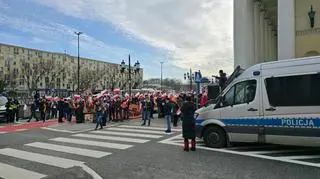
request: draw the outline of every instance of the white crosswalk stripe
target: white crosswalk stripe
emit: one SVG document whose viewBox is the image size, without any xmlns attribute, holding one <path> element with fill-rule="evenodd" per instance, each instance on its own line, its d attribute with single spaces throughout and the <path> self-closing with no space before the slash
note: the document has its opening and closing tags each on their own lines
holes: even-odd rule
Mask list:
<svg viewBox="0 0 320 179">
<path fill-rule="evenodd" d="M 84 134 L 76 134 L 72 136 L 79 137 L 89 138 L 96 139 L 112 140 L 117 141 L 130 142 L 137 143 L 145 143 L 149 141 L 149 140 L 142 139 L 130 138 L 124 137 L 110 136 L 100 135 Z"/>
<path fill-rule="evenodd" d="M 156 135 L 146 134 L 130 133 L 119 132 L 109 131 L 93 131 L 90 133 L 103 134 L 113 135 L 124 136 L 138 137 L 147 138 L 160 138 L 164 136 L 160 135 Z"/>
<path fill-rule="evenodd" d="M 84 145 L 95 146 L 107 148 L 122 149 L 127 149 L 134 146 L 132 145 L 121 144 L 115 143 L 104 142 L 92 141 L 79 139 L 67 138 L 60 137 L 58 138 L 51 139 L 49 140 L 55 141 L 67 143 L 78 144 Z"/>
<path fill-rule="evenodd" d="M 0 178 L 15 179 L 23 179 L 21 178 L 30 179 L 40 179 L 46 177 L 46 175 L 35 172 L 20 168 L 9 165 L 8 164 L 0 163 Z"/>
<path fill-rule="evenodd" d="M 158 130 L 162 131 L 166 130 L 165 126 L 164 128 L 157 127 L 141 126 L 135 126 L 125 125 L 121 125 L 117 127 L 126 128 L 138 129 L 153 130 Z M 171 131 L 176 132 L 181 132 L 182 130 L 183 129 L 178 129 L 172 128 Z"/>
<path fill-rule="evenodd" d="M 75 147 L 71 147 L 60 145 L 51 144 L 47 143 L 39 142 L 33 142 L 35 143 L 25 144 L 27 146 L 44 149 L 56 151 L 67 153 L 84 156 L 96 158 L 100 158 L 109 155 L 113 154 L 112 153 L 99 151 L 95 150 L 85 149 Z"/>
<path fill-rule="evenodd" d="M 162 131 L 158 131 L 146 130 L 135 129 L 121 128 L 108 128 L 109 131 L 114 131 L 129 132 L 134 132 L 141 133 L 156 134 L 163 134 L 166 132 Z"/>
<path fill-rule="evenodd" d="M 165 129 L 158 127 L 150 127 L 136 126 L 123 125 L 119 126 L 108 127 L 103 130 L 95 131 L 69 132 L 64 131 L 62 132 L 70 133 L 68 137 L 59 137 L 50 139 L 44 142 L 35 142 L 24 144 L 27 148 L 18 149 L 10 148 L 6 148 L 0 149 L 0 155 L 3 157 L 11 157 L 36 163 L 45 164 L 43 167 L 56 167 L 66 169 L 77 166 L 80 167 L 86 171 L 91 171 L 92 175 L 96 175 L 95 171 L 89 168 L 85 164 L 86 157 L 98 159 L 112 154 L 115 152 L 104 151 L 110 149 L 123 150 L 128 149 L 134 146 L 133 144 L 141 144 L 146 143 L 154 139 L 158 139 L 165 136 Z M 8 178 L 16 179 L 27 178 L 38 179 L 47 177 L 48 174 L 43 174 L 33 171 L 21 168 L 8 163 L 0 163 L 0 178 Z M 66 154 L 72 154 L 72 159 L 65 158 Z M 171 131 L 181 131 L 178 129 L 174 129 Z M 88 147 L 95 147 L 95 149 L 91 149 Z M 28 149 L 32 149 L 32 151 L 27 151 Z"/>
<path fill-rule="evenodd" d="M 4 155 L 25 160 L 36 162 L 48 165 L 61 168 L 70 168 L 76 166 L 82 165 L 84 162 L 68 159 L 41 154 L 34 153 L 20 150 L 9 148 L 3 148 L 5 149 L 0 149 L 0 154 L 3 155 Z"/>
</svg>

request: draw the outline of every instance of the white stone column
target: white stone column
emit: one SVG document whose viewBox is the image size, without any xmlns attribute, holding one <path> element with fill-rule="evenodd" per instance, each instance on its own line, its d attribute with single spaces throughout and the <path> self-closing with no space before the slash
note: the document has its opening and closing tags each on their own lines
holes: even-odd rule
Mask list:
<svg viewBox="0 0 320 179">
<path fill-rule="evenodd" d="M 268 21 L 266 18 L 264 21 L 264 55 L 265 59 L 264 57 L 263 62 L 265 62 L 269 60 L 269 53 L 268 55 L 269 47 L 269 42 L 268 37 L 269 39 L 268 30 Z"/>
<path fill-rule="evenodd" d="M 278 12 L 278 60 L 295 58 L 295 0 L 278 0 L 278 8 L 277 6 Z"/>
<path fill-rule="evenodd" d="M 277 35 L 275 32 L 275 49 L 274 47 L 275 51 L 275 60 L 278 60 L 278 46 L 277 39 Z"/>
<path fill-rule="evenodd" d="M 270 22 L 269 23 L 267 27 L 268 35 L 268 61 L 272 61 L 273 60 L 272 53 L 273 44 L 272 41 L 272 28 Z"/>
<path fill-rule="evenodd" d="M 266 57 L 265 56 L 264 52 L 265 48 L 265 44 L 264 33 L 265 32 L 264 27 L 264 13 L 266 13 L 262 10 L 260 13 L 260 21 L 259 19 L 260 23 L 259 21 L 260 31 L 260 47 L 259 45 L 260 49 L 260 56 L 259 63 L 263 62 Z"/>
<path fill-rule="evenodd" d="M 251 0 L 234 0 L 234 65 L 235 67 L 239 65 L 243 68 L 246 68 L 251 66 L 254 62 L 254 42 L 253 13 L 253 1 Z"/>
<path fill-rule="evenodd" d="M 274 30 L 272 27 L 271 32 L 271 54 L 272 58 L 271 58 L 273 62 L 276 58 L 275 55 L 275 39 L 274 34 Z"/>
<path fill-rule="evenodd" d="M 261 36 L 260 35 L 260 2 L 256 1 L 255 0 L 253 8 L 254 24 L 254 64 L 257 64 L 261 58 L 260 47 Z"/>
</svg>

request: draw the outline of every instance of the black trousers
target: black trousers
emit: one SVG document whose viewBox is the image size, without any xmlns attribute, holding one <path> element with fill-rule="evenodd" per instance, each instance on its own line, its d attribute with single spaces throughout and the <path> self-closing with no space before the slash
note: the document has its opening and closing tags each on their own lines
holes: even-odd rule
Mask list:
<svg viewBox="0 0 320 179">
<path fill-rule="evenodd" d="M 178 121 L 178 115 L 173 115 L 173 126 L 175 126 L 176 128 Z"/>
<path fill-rule="evenodd" d="M 117 122 L 118 120 L 122 121 L 123 120 L 122 115 L 122 109 L 116 109 L 116 114 L 115 114 Z"/>
<path fill-rule="evenodd" d="M 109 119 L 109 121 L 112 121 L 113 119 L 114 113 L 114 109 L 110 108 L 108 111 Z"/>
<path fill-rule="evenodd" d="M 46 113 L 43 111 L 39 112 L 41 113 L 41 119 L 44 123 L 46 118 Z"/>
</svg>

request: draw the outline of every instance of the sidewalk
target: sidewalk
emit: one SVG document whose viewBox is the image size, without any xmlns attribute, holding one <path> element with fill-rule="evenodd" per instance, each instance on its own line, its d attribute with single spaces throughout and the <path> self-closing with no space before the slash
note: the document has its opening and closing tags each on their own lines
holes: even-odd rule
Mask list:
<svg viewBox="0 0 320 179">
<path fill-rule="evenodd" d="M 6 133 L 23 131 L 38 128 L 44 128 L 49 130 L 56 131 L 74 133 L 84 131 L 92 130 L 96 127 L 96 123 L 92 123 L 92 121 L 85 121 L 85 123 L 83 123 L 77 124 L 75 121 L 75 117 L 73 117 L 71 122 L 66 121 L 65 119 L 63 123 L 58 123 L 58 119 L 52 119 L 48 120 L 44 123 L 41 121 L 35 121 L 34 118 L 31 122 L 27 122 L 27 120 L 21 120 L 20 119 L 18 123 L 12 123 L 8 124 L 6 123 L 0 124 L 0 134 L 4 134 Z M 135 118 L 137 119 L 125 120 L 122 122 L 111 122 L 107 123 L 107 127 L 122 125 L 131 125 L 140 126 L 143 122 L 141 118 Z M 156 117 L 153 118 L 155 119 L 151 119 L 151 127 L 156 127 L 166 129 L 166 122 L 163 118 L 159 119 Z M 181 129 L 181 122 L 179 122 L 177 127 L 173 127 L 172 125 L 172 128 Z"/>
<path fill-rule="evenodd" d="M 46 127 L 52 125 L 57 124 L 57 120 L 55 119 L 50 119 L 52 120 L 48 120 L 44 123 L 43 121 L 37 121 L 27 122 L 27 120 L 25 120 L 20 123 L 11 123 L 6 125 L 0 126 L 0 134 L 23 131 L 36 128 Z"/>
</svg>

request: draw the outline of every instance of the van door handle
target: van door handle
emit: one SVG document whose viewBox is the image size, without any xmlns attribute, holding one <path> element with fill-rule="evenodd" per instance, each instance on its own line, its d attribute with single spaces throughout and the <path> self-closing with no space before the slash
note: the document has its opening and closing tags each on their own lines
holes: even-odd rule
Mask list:
<svg viewBox="0 0 320 179">
<path fill-rule="evenodd" d="M 249 108 L 248 111 L 258 111 L 258 109 L 253 108 Z"/>
<path fill-rule="evenodd" d="M 276 109 L 272 107 L 268 108 L 267 107 L 266 111 L 275 111 Z"/>
</svg>

